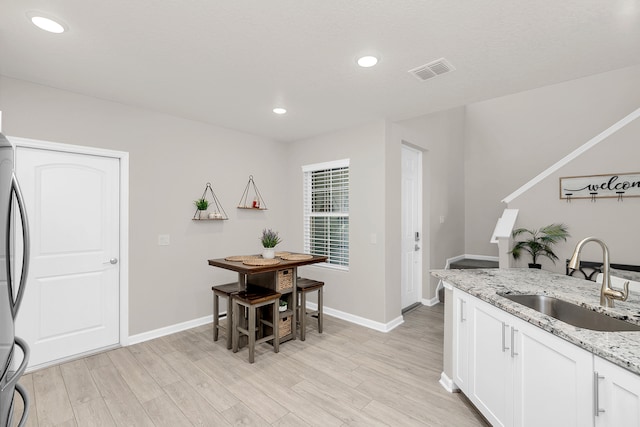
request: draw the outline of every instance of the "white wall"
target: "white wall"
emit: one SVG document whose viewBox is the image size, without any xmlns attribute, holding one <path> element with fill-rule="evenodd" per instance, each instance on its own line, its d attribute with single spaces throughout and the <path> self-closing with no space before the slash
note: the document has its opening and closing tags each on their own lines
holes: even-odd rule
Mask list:
<svg viewBox="0 0 640 427">
<path fill-rule="evenodd" d="M 385 258 L 385 247 L 387 238 L 385 226 L 385 146 L 386 122 L 380 121 L 358 127 L 288 144 L 287 189 L 293 196 L 288 199 L 288 208 L 290 212 L 288 228 L 293 235 L 291 247 L 295 250 L 302 250 L 303 241 L 302 166 L 346 158 L 350 158 L 350 211 L 349 215 L 350 259 L 349 271 L 341 271 L 314 266 L 300 268 L 300 275 L 324 281 L 324 306 L 384 324 L 400 315 L 399 300 L 388 301 L 385 289 L 385 269 L 387 264 L 394 261 Z M 377 243 L 371 243 L 371 234 L 376 234 Z"/>
<path fill-rule="evenodd" d="M 136 334 L 211 315 L 211 285 L 236 280 L 233 273 L 208 266 L 207 260 L 234 254 L 258 253 L 261 249 L 259 239 L 262 228 L 270 227 L 280 231 L 287 248 L 295 240 L 287 221 L 290 195 L 284 169 L 285 145 L 262 138 L 200 123 L 3 77 L 0 81 L 0 108 L 3 112 L 3 132 L 8 135 L 130 152 L 130 311 L 130 335 Z M 195 210 L 192 201 L 200 197 L 209 180 L 231 220 L 195 222 L 191 220 Z M 261 212 L 235 209 L 250 175 L 253 176 L 270 210 Z M 170 234 L 171 246 L 157 246 L 157 234 Z"/>
<path fill-rule="evenodd" d="M 466 106 L 465 155 L 466 228 L 465 239 L 466 253 L 486 255 L 497 255 L 497 245 L 488 243 L 495 224 L 505 207 L 501 200 L 551 165 L 640 106 L 640 66 L 635 66 L 473 104 Z M 616 164 L 616 158 L 632 155 L 637 156 L 638 152 L 631 147 L 633 151 L 626 153 L 605 152 L 597 162 L 606 166 L 606 172 L 622 172 Z M 545 225 L 550 221 L 534 218 L 526 224 L 521 216 L 517 226 L 534 227 Z M 580 222 L 587 211 L 575 210 L 575 217 L 567 217 L 568 224 L 573 227 L 575 220 Z M 540 210 L 550 210 L 546 204 L 539 204 Z M 633 138 L 638 139 L 637 133 Z"/>
<path fill-rule="evenodd" d="M 428 274 L 428 269 L 443 268 L 447 258 L 462 254 L 497 255 L 497 247 L 487 241 L 505 205 L 499 201 L 547 167 L 640 105 L 640 66 L 559 84 L 395 123 L 380 121 L 293 143 L 285 144 L 242 133 L 0 76 L 0 108 L 3 112 L 3 131 L 9 135 L 130 152 L 130 331 L 132 335 L 210 315 L 210 285 L 235 280 L 234 274 L 207 266 L 206 260 L 232 254 L 256 253 L 260 250 L 259 235 L 264 226 L 280 230 L 285 250 L 302 251 L 302 165 L 346 158 L 351 158 L 350 270 L 345 272 L 305 266 L 300 273 L 325 281 L 325 306 L 386 325 L 400 317 L 400 144 L 406 143 L 423 150 L 424 200 L 423 232 L 430 245 L 424 252 L 423 299 L 433 298 L 437 281 Z M 601 208 L 600 222 L 633 212 L 639 201 L 596 203 L 592 211 L 578 208 L 578 202 L 556 207 L 541 183 L 537 195 L 516 200 L 522 210 L 518 226 L 533 227 L 565 219 L 576 239 L 590 230 L 588 217 Z M 639 132 L 636 126 L 627 130 L 627 140 L 619 142 L 621 155 L 606 151 L 571 167 L 578 174 L 625 172 L 619 168 L 633 168 Z M 207 181 L 211 181 L 231 220 L 222 222 L 192 222 L 193 200 L 200 196 Z M 249 175 L 253 174 L 270 210 L 264 212 L 244 211 L 235 209 Z M 601 237 L 612 242 L 612 258 L 618 262 L 637 263 L 634 249 L 604 229 Z M 634 232 L 633 224 L 611 223 L 619 237 Z M 171 234 L 171 245 L 163 248 L 157 245 L 157 234 Z M 619 155 L 631 164 L 618 163 Z"/>
<path fill-rule="evenodd" d="M 429 274 L 429 269 L 441 269 L 445 267 L 447 258 L 464 254 L 465 214 L 464 163 L 464 134 L 465 108 L 461 107 L 399 122 L 401 140 L 423 150 L 423 194 L 423 225 L 424 241 L 430 241 L 429 247 L 424 251 L 423 268 L 423 299 L 434 298 L 438 280 Z M 399 177 L 396 192 L 400 192 Z M 444 217 L 444 223 L 440 222 L 440 216 Z M 400 150 L 398 142 L 395 149 Z M 400 233 L 398 219 L 398 235 Z M 396 168 L 400 165 L 398 160 Z"/>
<path fill-rule="evenodd" d="M 424 242 L 431 242 L 423 251 L 423 299 L 434 298 L 437 280 L 428 273 L 430 268 L 444 268 L 447 258 L 464 253 L 463 133 L 464 129 L 464 107 L 409 120 L 393 123 L 381 121 L 289 144 L 289 179 L 292 192 L 302 194 L 302 165 L 346 158 L 351 158 L 350 223 L 350 267 L 348 272 L 340 272 L 314 266 L 302 268 L 302 274 L 325 281 L 325 306 L 386 324 L 397 319 L 401 312 L 401 244 L 401 149 L 403 142 L 423 151 L 423 224 Z M 298 197 L 291 198 L 291 225 L 299 235 L 296 239 L 302 246 L 302 205 Z M 371 244 L 371 234 L 376 234 L 377 244 Z M 438 219 L 441 215 L 446 219 L 442 225 Z"/>
<path fill-rule="evenodd" d="M 561 272 L 565 272 L 565 260 L 570 258 L 577 242 L 583 238 L 593 236 L 603 239 L 610 250 L 611 262 L 625 264 L 640 265 L 640 251 L 638 245 L 640 230 L 638 223 L 640 216 L 640 198 L 624 198 L 621 203 L 615 199 L 596 199 L 595 203 L 587 199 L 578 199 L 568 202 L 559 199 L 559 178 L 566 176 L 582 176 L 606 174 L 638 172 L 640 155 L 640 118 L 633 122 L 545 179 L 510 203 L 508 207 L 520 210 L 516 226 L 529 228 L 556 222 L 568 223 L 572 236 L 568 241 L 557 246 L 556 254 L 561 258 L 555 265 L 545 258 L 541 259 L 544 269 Z M 589 244 L 582 250 L 582 260 L 602 262 L 602 253 L 598 244 Z M 521 266 L 531 261 L 525 260 L 515 265 Z"/>
</svg>

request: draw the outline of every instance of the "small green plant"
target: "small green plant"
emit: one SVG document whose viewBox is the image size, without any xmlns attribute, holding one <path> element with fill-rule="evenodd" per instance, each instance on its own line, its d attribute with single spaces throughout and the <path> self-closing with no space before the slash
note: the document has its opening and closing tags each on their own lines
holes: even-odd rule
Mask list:
<svg viewBox="0 0 640 427">
<path fill-rule="evenodd" d="M 261 241 L 264 248 L 273 248 L 282 241 L 281 240 L 278 235 L 278 232 L 273 231 L 270 229 L 264 229 L 262 233 Z"/>
<path fill-rule="evenodd" d="M 198 210 L 203 211 L 207 210 L 209 206 L 209 202 L 205 199 L 203 198 L 201 198 L 194 201 L 194 205 L 196 206 Z"/>
<path fill-rule="evenodd" d="M 527 234 L 532 236 L 528 239 L 516 242 L 513 248 L 510 252 L 517 261 L 520 258 L 523 252 L 527 252 L 532 256 L 533 264 L 537 264 L 538 257 L 546 257 L 555 263 L 558 259 L 557 255 L 553 252 L 552 246 L 562 240 L 566 241 L 567 237 L 571 237 L 565 224 L 552 224 L 538 229 L 530 230 L 523 228 L 515 229 L 512 233 L 513 239 L 523 234 Z"/>
</svg>

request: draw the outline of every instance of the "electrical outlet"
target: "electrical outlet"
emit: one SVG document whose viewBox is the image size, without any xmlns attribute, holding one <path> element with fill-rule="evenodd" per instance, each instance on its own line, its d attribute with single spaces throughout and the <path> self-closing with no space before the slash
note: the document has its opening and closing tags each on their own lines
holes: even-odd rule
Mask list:
<svg viewBox="0 0 640 427">
<path fill-rule="evenodd" d="M 169 245 L 170 243 L 170 235 L 166 234 L 162 234 L 164 235 L 158 235 L 158 245 L 163 246 Z"/>
</svg>

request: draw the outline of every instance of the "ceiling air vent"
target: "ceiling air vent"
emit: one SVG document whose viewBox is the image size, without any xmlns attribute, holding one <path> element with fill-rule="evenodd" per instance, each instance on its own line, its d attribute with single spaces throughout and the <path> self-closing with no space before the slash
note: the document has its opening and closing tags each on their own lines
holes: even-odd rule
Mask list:
<svg viewBox="0 0 640 427">
<path fill-rule="evenodd" d="M 427 80 L 449 72 L 456 69 L 444 58 L 439 59 L 413 69 L 409 70 L 409 73 L 413 74 L 415 77 L 421 81 Z"/>
</svg>

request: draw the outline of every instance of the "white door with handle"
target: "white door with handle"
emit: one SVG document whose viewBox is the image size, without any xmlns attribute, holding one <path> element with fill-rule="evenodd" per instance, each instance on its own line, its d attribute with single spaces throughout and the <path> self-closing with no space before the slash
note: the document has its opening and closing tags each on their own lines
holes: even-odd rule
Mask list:
<svg viewBox="0 0 640 427">
<path fill-rule="evenodd" d="M 422 254 L 421 205 L 422 201 L 421 192 L 421 152 L 412 148 L 402 145 L 402 168 L 401 199 L 402 212 L 401 217 L 402 239 L 402 249 L 401 260 L 402 264 L 401 277 L 401 297 L 402 309 L 420 301 L 421 297 L 422 271 Z"/>
<path fill-rule="evenodd" d="M 16 172 L 22 187 L 31 228 L 31 267 L 20 315 L 16 323 L 16 333 L 27 341 L 32 350 L 30 366 L 36 366 L 118 344 L 120 340 L 119 315 L 119 236 L 120 164 L 117 158 L 22 147 L 16 149 Z"/>
</svg>

